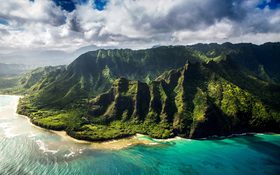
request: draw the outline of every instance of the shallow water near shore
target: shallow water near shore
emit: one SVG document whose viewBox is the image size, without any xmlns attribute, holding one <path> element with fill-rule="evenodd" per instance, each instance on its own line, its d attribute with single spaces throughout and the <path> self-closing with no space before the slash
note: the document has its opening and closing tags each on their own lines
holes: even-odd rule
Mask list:
<svg viewBox="0 0 280 175">
<path fill-rule="evenodd" d="M 25 117 L 16 114 L 16 107 L 19 96 L 0 96 L 0 174 L 108 174 L 210 174 L 278 174 L 280 171 L 280 135 L 276 134 L 260 134 L 228 138 L 220 140 L 206 140 L 172 139 L 164 141 L 155 140 L 145 136 L 139 135 L 135 137 L 121 140 L 95 144 L 84 142 L 78 142 L 66 136 L 62 133 L 56 133 L 32 126 Z"/>
</svg>

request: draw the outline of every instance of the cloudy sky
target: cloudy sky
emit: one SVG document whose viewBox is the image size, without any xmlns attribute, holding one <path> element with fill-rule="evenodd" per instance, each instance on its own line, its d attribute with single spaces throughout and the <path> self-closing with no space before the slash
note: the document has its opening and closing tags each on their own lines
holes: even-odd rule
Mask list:
<svg viewBox="0 0 280 175">
<path fill-rule="evenodd" d="M 113 46 L 118 47 L 141 48 L 150 47 L 154 45 L 169 45 L 217 42 L 252 42 L 258 44 L 270 41 L 280 41 L 280 0 L 7 0 L 0 0 L 0 51 L 20 49 L 50 49 L 73 50 L 86 45 Z"/>
</svg>

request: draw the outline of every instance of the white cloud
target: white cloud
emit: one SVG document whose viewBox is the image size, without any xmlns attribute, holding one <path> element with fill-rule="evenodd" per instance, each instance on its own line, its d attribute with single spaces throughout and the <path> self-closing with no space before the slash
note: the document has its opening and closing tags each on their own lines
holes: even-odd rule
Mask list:
<svg viewBox="0 0 280 175">
<path fill-rule="evenodd" d="M 55 5 L 51 0 L 36 0 L 33 2 L 26 0 L 10 0 L 0 3 L 0 18 L 7 20 L 9 25 L 0 25 L 0 48 L 43 49 L 61 49 L 68 50 L 91 44 L 102 45 L 114 45 L 120 47 L 124 47 L 141 48 L 151 46 L 155 44 L 186 44 L 200 42 L 223 42 L 227 41 L 236 42 L 250 42 L 261 43 L 269 41 L 280 41 L 278 36 L 280 32 L 280 11 L 276 9 L 272 10 L 267 7 L 262 10 L 257 8 L 258 0 L 249 0 L 245 1 L 237 0 L 209 0 L 205 1 L 189 0 L 110 0 L 102 12 L 92 8 L 92 0 L 89 4 L 77 5 L 76 11 L 68 12 Z"/>
<path fill-rule="evenodd" d="M 186 40 L 189 43 L 204 42 L 209 43 L 207 42 L 220 41 L 226 41 L 230 38 L 233 33 L 233 24 L 228 20 L 223 20 L 219 22 L 216 22 L 215 24 L 203 29 L 194 31 L 188 30 L 177 31 L 173 33 L 173 37 L 175 42 L 183 43 L 186 44 Z"/>
</svg>

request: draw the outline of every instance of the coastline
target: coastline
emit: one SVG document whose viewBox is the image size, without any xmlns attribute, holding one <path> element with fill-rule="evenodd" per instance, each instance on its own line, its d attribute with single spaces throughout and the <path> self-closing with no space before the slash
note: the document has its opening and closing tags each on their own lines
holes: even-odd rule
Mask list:
<svg viewBox="0 0 280 175">
<path fill-rule="evenodd" d="M 68 140 L 81 144 L 88 144 L 90 147 L 91 148 L 95 149 L 118 150 L 130 147 L 130 146 L 141 145 L 139 144 L 146 145 L 152 145 L 159 144 L 149 140 L 145 139 L 141 139 L 142 134 L 136 134 L 135 136 L 131 136 L 126 138 L 109 140 L 109 141 L 96 142 L 92 142 L 84 140 L 79 140 L 72 137 L 67 134 L 66 131 L 59 131 L 49 130 L 49 131 L 58 135 L 64 139 Z"/>
<path fill-rule="evenodd" d="M 135 134 L 135 135 L 117 139 L 114 139 L 106 141 L 99 141 L 93 142 L 95 141 L 80 140 L 68 135 L 66 131 L 60 131 L 48 129 L 39 126 L 33 123 L 32 123 L 31 119 L 27 116 L 23 115 L 17 113 L 18 116 L 23 117 L 27 120 L 29 124 L 38 129 L 53 133 L 59 136 L 63 139 L 66 140 L 80 144 L 85 144 L 90 146 L 90 148 L 97 149 L 118 150 L 137 145 L 156 145 L 167 142 L 171 142 L 177 140 L 182 140 L 182 139 L 191 141 L 192 140 L 203 140 L 220 139 L 224 139 L 234 137 L 250 135 L 263 134 L 267 134 L 265 133 L 259 133 L 251 132 L 245 133 L 233 134 L 226 136 L 213 136 L 205 138 L 195 139 L 191 139 L 179 137 L 177 136 L 173 138 L 163 139 L 158 139 L 152 138 L 146 135 L 140 134 Z M 13 96 L 18 97 L 14 102 L 13 100 L 12 105 L 17 106 L 19 99 L 23 96 L 15 95 L 0 95 L 1 96 Z M 276 133 L 267 133 L 270 134 L 278 134 Z"/>
<path fill-rule="evenodd" d="M 130 146 L 141 145 L 156 145 L 160 143 L 152 141 L 152 139 L 144 139 L 142 138 L 147 136 L 141 134 L 137 134 L 133 136 L 128 137 L 119 139 L 114 139 L 106 141 L 97 142 L 93 142 L 85 140 L 79 140 L 73 137 L 69 136 L 66 132 L 67 131 L 58 131 L 54 130 L 46 129 L 42 127 L 38 126 L 31 122 L 30 118 L 24 115 L 18 114 L 17 115 L 26 119 L 30 125 L 31 125 L 36 128 L 44 131 L 53 133 L 61 137 L 62 139 L 74 142 L 80 144 L 85 144 L 89 146 L 90 148 L 94 149 L 113 150 L 118 150 L 130 147 Z M 166 139 L 166 141 L 168 140 L 170 139 Z M 173 138 L 172 138 L 173 140 L 175 139 Z"/>
<path fill-rule="evenodd" d="M 164 139 L 160 139 L 152 138 L 150 136 L 138 133 L 132 136 L 127 137 L 118 139 L 114 139 L 106 141 L 92 142 L 94 141 L 80 140 L 75 138 L 68 135 L 66 131 L 58 131 L 44 128 L 36 125 L 32 123 L 29 117 L 23 115 L 17 114 L 18 115 L 27 119 L 29 124 L 38 129 L 53 133 L 59 136 L 63 139 L 74 142 L 80 144 L 84 144 L 89 145 L 89 147 L 93 149 L 108 150 L 119 150 L 138 145 L 158 145 L 163 143 L 170 142 L 178 140 L 186 140 L 190 141 L 195 140 L 217 140 L 231 138 L 236 137 L 253 135 L 264 134 L 280 135 L 280 134 L 276 133 L 268 132 L 261 133 L 253 132 L 241 133 L 237 134 L 233 134 L 226 136 L 213 136 L 205 138 L 196 139 L 192 139 L 184 138 L 177 136 L 173 138 Z"/>
</svg>

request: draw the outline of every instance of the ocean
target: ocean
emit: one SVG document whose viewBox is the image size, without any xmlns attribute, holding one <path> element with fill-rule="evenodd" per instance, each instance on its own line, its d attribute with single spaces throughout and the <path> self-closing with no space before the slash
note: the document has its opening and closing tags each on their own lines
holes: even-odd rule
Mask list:
<svg viewBox="0 0 280 175">
<path fill-rule="evenodd" d="M 208 140 L 193 140 L 180 138 L 165 140 L 158 140 L 150 138 L 146 136 L 137 136 L 139 140 L 147 140 L 151 144 L 139 144 L 119 149 L 103 149 L 100 145 L 98 149 L 87 143 L 77 142 L 47 130 L 41 129 L 32 125 L 25 117 L 16 114 L 16 110 L 17 102 L 19 97 L 15 96 L 0 96 L 0 174 L 7 175 L 26 175 L 32 174 L 39 175 L 49 174 L 74 175 L 95 174 L 99 175 L 114 174 L 127 174 L 131 175 L 144 174 L 155 174 L 194 175 L 198 174 L 229 175 L 233 174 L 244 175 L 251 175 L 263 174 L 278 175 L 280 172 L 280 135 L 276 134 L 258 134 Z"/>
</svg>

